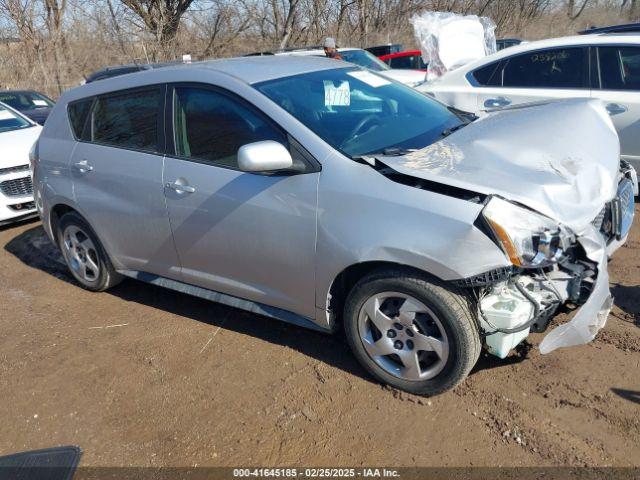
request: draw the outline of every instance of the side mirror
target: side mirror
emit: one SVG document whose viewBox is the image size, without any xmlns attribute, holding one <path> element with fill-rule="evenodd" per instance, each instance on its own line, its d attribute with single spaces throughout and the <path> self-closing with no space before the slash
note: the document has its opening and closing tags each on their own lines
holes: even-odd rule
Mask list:
<svg viewBox="0 0 640 480">
<path fill-rule="evenodd" d="M 288 150 L 280 143 L 270 140 L 266 140 L 243 145 L 238 151 L 237 157 L 240 170 L 246 172 L 265 172 L 289 169 L 293 167 L 293 160 Z"/>
</svg>

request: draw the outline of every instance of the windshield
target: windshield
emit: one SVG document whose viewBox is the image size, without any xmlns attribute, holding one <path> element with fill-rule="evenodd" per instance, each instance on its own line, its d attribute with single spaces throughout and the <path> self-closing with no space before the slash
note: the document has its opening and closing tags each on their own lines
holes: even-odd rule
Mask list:
<svg viewBox="0 0 640 480">
<path fill-rule="evenodd" d="M 0 101 L 19 111 L 30 110 L 41 108 L 49 108 L 54 105 L 52 101 L 43 95 L 33 92 L 0 92 Z"/>
<path fill-rule="evenodd" d="M 2 105 L 0 103 L 0 133 L 18 129 L 25 128 L 31 126 L 31 123 L 16 114 Z"/>
<path fill-rule="evenodd" d="M 351 157 L 383 152 L 388 149 L 398 149 L 402 150 L 423 148 L 442 138 L 446 130 L 463 124 L 460 118 L 449 111 L 445 106 L 410 88 L 368 71 L 352 68 L 326 70 L 277 79 L 256 84 L 254 87 L 290 113 L 334 148 Z"/>
<path fill-rule="evenodd" d="M 340 51 L 339 53 L 343 60 L 374 71 L 390 70 L 390 67 L 369 52 L 364 50 L 348 50 L 346 51 Z"/>
</svg>

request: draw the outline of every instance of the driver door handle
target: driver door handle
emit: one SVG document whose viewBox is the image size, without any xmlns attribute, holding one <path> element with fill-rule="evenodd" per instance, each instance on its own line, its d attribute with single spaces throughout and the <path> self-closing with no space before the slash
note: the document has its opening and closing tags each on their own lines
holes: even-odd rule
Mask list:
<svg viewBox="0 0 640 480">
<path fill-rule="evenodd" d="M 197 190 L 192 186 L 188 185 L 187 182 L 183 183 L 177 180 L 178 181 L 172 182 L 174 183 L 168 182 L 166 183 L 166 187 L 171 189 L 179 193 L 188 193 L 190 194 L 195 192 Z"/>
<path fill-rule="evenodd" d="M 615 103 L 610 103 L 606 105 L 606 108 L 609 114 L 612 115 L 620 114 L 628 111 L 628 107 Z"/>
<path fill-rule="evenodd" d="M 486 108 L 498 108 L 507 106 L 511 104 L 512 103 L 510 99 L 500 96 L 502 97 L 490 98 L 486 100 L 485 99 L 484 106 Z"/>
<path fill-rule="evenodd" d="M 94 167 L 93 166 L 89 164 L 87 160 L 83 160 L 73 164 L 74 168 L 81 173 L 87 173 L 92 171 Z"/>
</svg>

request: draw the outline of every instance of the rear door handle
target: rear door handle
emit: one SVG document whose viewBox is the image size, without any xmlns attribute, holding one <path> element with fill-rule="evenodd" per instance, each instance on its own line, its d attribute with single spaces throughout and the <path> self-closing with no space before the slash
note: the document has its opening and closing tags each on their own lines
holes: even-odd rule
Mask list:
<svg viewBox="0 0 640 480">
<path fill-rule="evenodd" d="M 87 173 L 92 171 L 94 167 L 87 162 L 87 160 L 82 160 L 82 161 L 75 163 L 74 163 L 73 167 L 81 173 Z"/>
<path fill-rule="evenodd" d="M 607 110 L 610 115 L 614 115 L 624 113 L 628 111 L 628 107 L 615 103 L 610 103 L 605 106 Z"/>
<path fill-rule="evenodd" d="M 191 186 L 183 179 L 179 179 L 172 183 L 170 182 L 166 182 L 166 187 L 171 189 L 179 193 L 188 193 L 190 194 L 195 192 L 197 190 L 192 186 Z"/>
<path fill-rule="evenodd" d="M 511 100 L 505 97 L 498 97 L 496 98 L 490 98 L 486 100 L 485 99 L 484 106 L 486 108 L 498 108 L 507 106 L 511 104 Z"/>
</svg>

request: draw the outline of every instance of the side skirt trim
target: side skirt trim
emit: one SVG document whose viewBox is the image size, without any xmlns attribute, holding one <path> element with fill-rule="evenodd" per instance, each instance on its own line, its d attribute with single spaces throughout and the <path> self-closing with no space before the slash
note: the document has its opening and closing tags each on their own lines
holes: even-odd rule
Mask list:
<svg viewBox="0 0 640 480">
<path fill-rule="evenodd" d="M 211 301 L 271 318 L 306 328 L 326 333 L 331 333 L 331 331 L 320 326 L 310 319 L 286 310 L 256 302 L 251 301 L 211 290 L 206 289 L 157 275 L 145 272 L 126 270 L 116 270 L 123 275 L 138 280 Z"/>
</svg>

